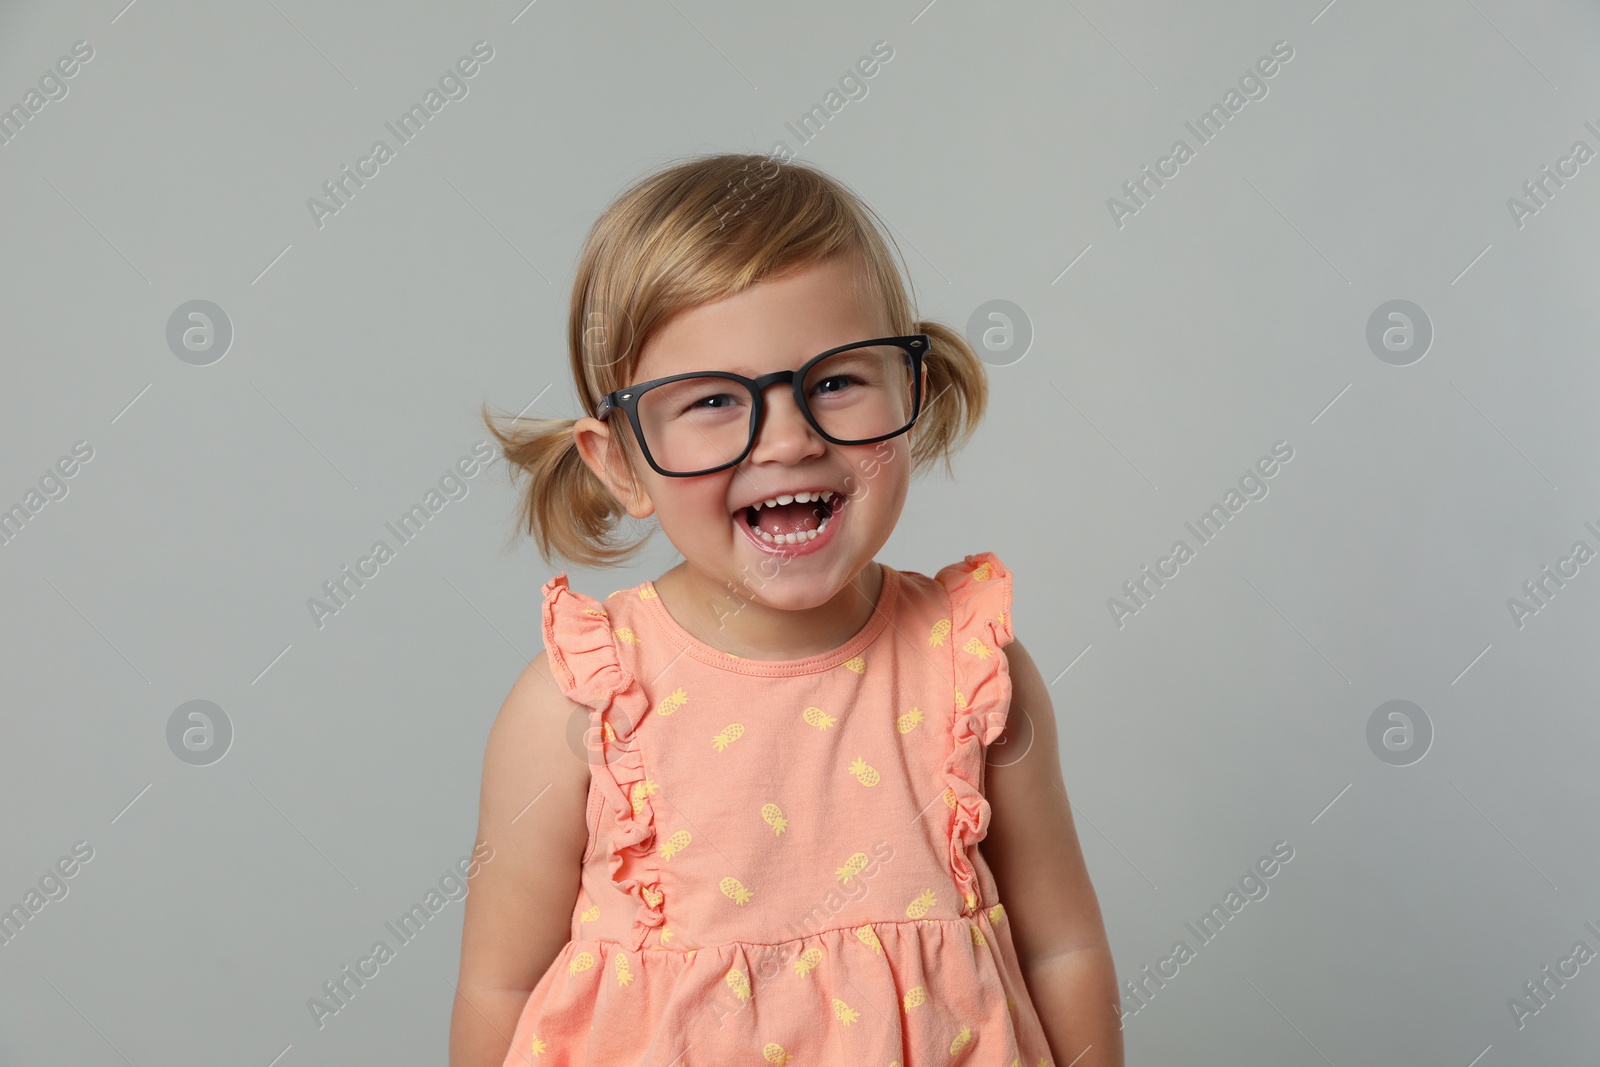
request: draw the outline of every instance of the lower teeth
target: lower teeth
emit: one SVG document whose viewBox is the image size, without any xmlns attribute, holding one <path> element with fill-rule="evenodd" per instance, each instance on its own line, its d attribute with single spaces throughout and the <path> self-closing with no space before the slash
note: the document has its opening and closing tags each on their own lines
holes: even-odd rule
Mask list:
<svg viewBox="0 0 1600 1067">
<path fill-rule="evenodd" d="M 772 534 L 758 526 L 751 529 L 766 542 L 777 545 L 797 545 L 809 542 L 819 536 L 831 520 L 833 516 L 831 512 L 828 516 L 822 519 L 817 529 L 797 533 L 777 535 Z"/>
</svg>

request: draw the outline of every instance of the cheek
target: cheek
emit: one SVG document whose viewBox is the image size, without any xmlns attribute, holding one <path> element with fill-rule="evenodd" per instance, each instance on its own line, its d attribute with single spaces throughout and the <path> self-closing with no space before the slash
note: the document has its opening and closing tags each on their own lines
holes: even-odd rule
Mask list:
<svg viewBox="0 0 1600 1067">
<path fill-rule="evenodd" d="M 862 491 L 879 492 L 893 496 L 902 491 L 909 477 L 910 455 L 903 436 L 853 450 L 851 464 Z"/>
<path fill-rule="evenodd" d="M 731 526 L 732 516 L 728 508 L 729 489 L 725 483 L 719 486 L 686 485 L 682 486 L 658 485 L 655 499 L 658 511 L 665 521 L 677 524 L 685 528 L 693 527 L 710 529 Z M 687 484 L 701 479 L 683 479 Z M 672 479 L 657 479 L 662 483 Z"/>
</svg>

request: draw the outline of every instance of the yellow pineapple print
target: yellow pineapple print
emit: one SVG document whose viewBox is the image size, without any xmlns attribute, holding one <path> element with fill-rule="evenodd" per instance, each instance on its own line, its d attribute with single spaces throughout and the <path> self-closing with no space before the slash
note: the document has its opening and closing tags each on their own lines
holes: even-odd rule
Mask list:
<svg viewBox="0 0 1600 1067">
<path fill-rule="evenodd" d="M 975 925 L 970 925 L 969 928 L 971 935 L 971 939 L 974 946 L 982 947 L 987 945 L 986 939 L 980 928 Z"/>
<path fill-rule="evenodd" d="M 631 792 L 631 804 L 633 814 L 639 814 L 643 807 L 645 798 L 654 794 L 658 789 L 658 785 L 652 780 L 644 779 L 635 783 Z"/>
<path fill-rule="evenodd" d="M 576 954 L 569 963 L 569 977 L 591 969 L 595 964 L 595 957 L 589 951 L 583 951 Z"/>
<path fill-rule="evenodd" d="M 661 903 L 663 896 L 661 892 L 647 888 L 644 888 L 640 891 L 648 903 L 652 906 L 656 906 Z"/>
<path fill-rule="evenodd" d="M 880 778 L 879 772 L 865 762 L 864 758 L 858 757 L 850 764 L 849 773 L 853 775 L 861 785 L 871 787 L 879 784 Z"/>
<path fill-rule="evenodd" d="M 908 1010 L 927 1002 L 927 992 L 924 986 L 919 985 L 908 991 L 903 998 L 903 1007 Z"/>
<path fill-rule="evenodd" d="M 911 711 L 898 717 L 896 721 L 896 726 L 899 733 L 904 734 L 910 733 L 916 726 L 924 721 L 924 716 L 916 706 Z"/>
<path fill-rule="evenodd" d="M 712 742 L 717 751 L 724 751 L 727 747 L 744 734 L 745 728 L 741 723 L 733 723 L 728 725 L 712 737 Z"/>
<path fill-rule="evenodd" d="M 804 950 L 795 962 L 795 974 L 800 977 L 808 977 L 822 959 L 822 951 L 814 946 Z"/>
<path fill-rule="evenodd" d="M 657 715 L 670 716 L 686 704 L 688 699 L 686 691 L 680 687 L 660 700 L 656 708 Z"/>
<path fill-rule="evenodd" d="M 936 900 L 934 892 L 930 889 L 926 889 L 907 906 L 905 914 L 912 919 L 922 919 L 931 908 L 935 906 Z"/>
<path fill-rule="evenodd" d="M 990 561 L 986 561 L 971 571 L 973 579 L 979 581 L 986 581 L 992 576 L 992 565 Z"/>
<path fill-rule="evenodd" d="M 1014 997 L 1009 994 L 1006 997 L 1007 1011 L 1014 1013 L 1016 1008 L 1016 1001 Z"/>
<path fill-rule="evenodd" d="M 719 883 L 719 887 L 722 893 L 737 904 L 742 906 L 752 898 L 753 892 L 741 884 L 743 883 L 730 876 L 722 879 Z"/>
<path fill-rule="evenodd" d="M 582 613 L 592 615 L 605 617 L 607 613 L 602 610 L 593 608 L 585 608 Z"/>
<path fill-rule="evenodd" d="M 874 949 L 879 955 L 883 954 L 881 943 L 870 923 L 854 929 L 854 933 L 863 944 Z"/>
<path fill-rule="evenodd" d="M 619 986 L 626 986 L 634 980 L 634 976 L 631 971 L 626 954 L 619 951 L 615 956 L 614 972 Z"/>
<path fill-rule="evenodd" d="M 662 859 L 670 861 L 672 857 L 687 848 L 691 840 L 691 834 L 685 830 L 681 830 L 672 834 L 661 847 L 659 851 Z"/>
<path fill-rule="evenodd" d="M 832 1001 L 832 1007 L 835 1017 L 840 1020 L 843 1025 L 849 1025 L 859 1018 L 859 1013 L 853 1009 L 844 1001 L 835 997 Z"/>
<path fill-rule="evenodd" d="M 767 1043 L 762 1050 L 763 1058 L 773 1064 L 782 1064 L 787 1062 L 790 1058 L 789 1054 L 778 1043 Z"/>
<path fill-rule="evenodd" d="M 813 707 L 806 707 L 802 714 L 803 720 L 808 724 L 824 731 L 837 721 L 836 717 L 827 715 L 819 708 Z"/>
<path fill-rule="evenodd" d="M 658 595 L 652 584 L 647 584 L 639 588 L 638 596 L 642 600 L 653 599 L 657 599 Z"/>
<path fill-rule="evenodd" d="M 640 640 L 630 627 L 618 627 L 613 631 L 617 640 L 625 644 L 636 645 L 641 644 Z"/>
<path fill-rule="evenodd" d="M 944 802 L 950 809 L 954 810 L 957 805 L 957 797 L 952 787 L 947 787 L 941 795 Z"/>
<path fill-rule="evenodd" d="M 617 739 L 614 728 L 610 722 L 603 719 L 601 726 L 603 743 L 615 743 Z"/>
<path fill-rule="evenodd" d="M 598 905 L 593 905 L 583 911 L 580 915 L 580 924 L 595 921 L 600 917 L 600 909 Z"/>
<path fill-rule="evenodd" d="M 970 891 L 966 891 L 964 895 L 967 910 L 971 911 L 976 909 L 978 905 L 978 900 L 975 894 Z"/>
<path fill-rule="evenodd" d="M 548 1050 L 547 1043 L 538 1038 L 537 1035 L 533 1035 L 531 1040 L 530 1051 L 532 1056 L 537 1056 Z"/>
<path fill-rule="evenodd" d="M 963 1025 L 955 1038 L 950 1045 L 950 1054 L 953 1056 L 968 1044 L 973 1039 L 973 1032 L 970 1027 Z"/>
<path fill-rule="evenodd" d="M 667 944 L 675 936 L 674 931 L 664 926 L 658 936 L 659 943 L 663 945 Z"/>
<path fill-rule="evenodd" d="M 862 852 L 856 852 L 849 857 L 844 865 L 836 870 L 836 877 L 842 882 L 864 870 L 870 861 L 866 853 Z"/>
<path fill-rule="evenodd" d="M 997 902 L 988 912 L 991 924 L 992 925 L 998 924 L 1005 916 L 1003 904 Z"/>
<path fill-rule="evenodd" d="M 857 674 L 864 674 L 866 665 L 863 657 L 857 656 L 845 661 L 843 666 Z"/>
<path fill-rule="evenodd" d="M 740 1000 L 748 1000 L 751 995 L 751 990 L 747 975 L 738 969 L 732 969 L 725 975 L 725 982 Z"/>
<path fill-rule="evenodd" d="M 763 820 L 773 828 L 775 835 L 781 835 L 788 827 L 788 821 L 783 815 L 778 805 L 774 803 L 767 803 L 762 806 L 760 813 Z"/>
<path fill-rule="evenodd" d="M 935 646 L 943 646 L 952 629 L 950 619 L 941 619 L 936 622 L 931 629 L 929 640 L 929 644 Z"/>
<path fill-rule="evenodd" d="M 990 659 L 995 652 L 982 642 L 977 636 L 968 639 L 962 647 L 963 651 L 976 655 L 981 659 Z"/>
</svg>

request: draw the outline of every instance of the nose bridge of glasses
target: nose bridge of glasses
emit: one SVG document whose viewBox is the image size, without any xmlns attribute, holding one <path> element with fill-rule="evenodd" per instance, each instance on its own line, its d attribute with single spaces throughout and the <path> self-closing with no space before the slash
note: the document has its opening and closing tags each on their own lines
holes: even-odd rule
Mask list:
<svg viewBox="0 0 1600 1067">
<path fill-rule="evenodd" d="M 800 381 L 799 371 L 788 369 L 760 375 L 753 379 L 756 389 L 762 396 L 764 410 L 760 421 L 764 424 L 768 421 L 767 416 L 773 401 L 766 394 L 775 387 L 780 387 L 778 396 L 787 397 L 793 410 L 793 415 L 803 424 L 808 424 L 803 411 L 796 401 L 796 392 L 795 383 Z M 764 430 L 764 426 L 754 428 L 757 435 Z"/>
</svg>

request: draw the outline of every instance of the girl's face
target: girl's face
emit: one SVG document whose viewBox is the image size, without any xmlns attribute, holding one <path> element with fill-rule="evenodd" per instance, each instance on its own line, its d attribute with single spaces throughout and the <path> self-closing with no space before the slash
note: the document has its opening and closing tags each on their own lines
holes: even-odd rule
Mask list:
<svg viewBox="0 0 1600 1067">
<path fill-rule="evenodd" d="M 894 529 L 907 495 L 912 467 L 908 434 L 866 445 L 840 446 L 821 438 L 797 406 L 791 387 L 781 384 L 766 389 L 764 415 L 751 451 L 739 465 L 702 476 L 666 477 L 649 468 L 630 439 L 638 481 L 632 484 L 614 461 L 607 472 L 603 458 L 610 434 L 634 434 L 620 411 L 604 420 L 580 419 L 576 427 L 581 454 L 637 519 L 653 515 L 696 576 L 717 587 L 739 589 L 741 597 L 775 608 L 801 610 L 826 604 L 871 563 Z M 894 334 L 883 309 L 871 298 L 850 257 L 836 257 L 757 284 L 732 297 L 682 312 L 660 329 L 642 349 L 631 383 L 695 371 L 722 370 L 753 378 L 773 370 L 796 369 L 812 357 L 831 348 Z M 815 540 L 798 545 L 768 544 L 746 522 L 749 504 L 798 491 L 832 491 L 827 527 Z"/>
</svg>

